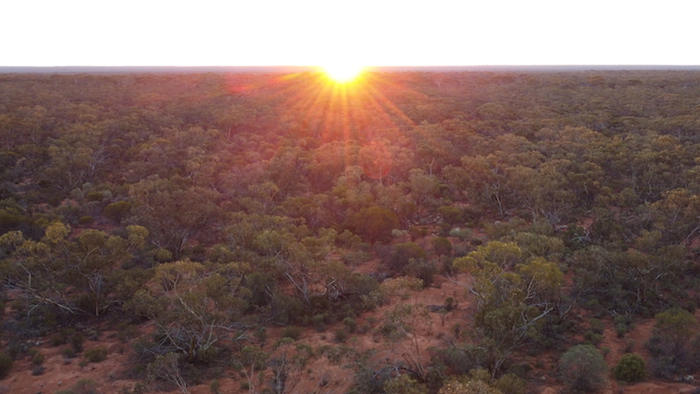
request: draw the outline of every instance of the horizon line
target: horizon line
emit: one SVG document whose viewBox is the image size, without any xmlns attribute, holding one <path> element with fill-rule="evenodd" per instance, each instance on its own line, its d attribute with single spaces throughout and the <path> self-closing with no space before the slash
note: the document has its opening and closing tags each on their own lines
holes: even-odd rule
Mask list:
<svg viewBox="0 0 700 394">
<path fill-rule="evenodd" d="M 68 74 L 79 73 L 170 72 L 190 72 L 194 71 L 209 72 L 259 73 L 270 72 L 276 73 L 291 72 L 319 71 L 323 66 L 299 65 L 287 65 L 203 66 L 134 65 L 128 66 L 103 66 L 0 66 L 0 74 L 15 73 L 64 73 Z M 365 71 L 378 72 L 425 71 L 429 72 L 480 71 L 621 71 L 649 71 L 700 70 L 700 65 L 646 64 L 564 64 L 518 65 L 419 65 L 397 66 L 364 66 Z"/>
</svg>

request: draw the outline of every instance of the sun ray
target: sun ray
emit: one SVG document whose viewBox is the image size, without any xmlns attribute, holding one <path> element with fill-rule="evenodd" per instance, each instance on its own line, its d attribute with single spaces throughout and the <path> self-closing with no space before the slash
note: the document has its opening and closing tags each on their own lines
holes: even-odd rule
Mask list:
<svg viewBox="0 0 700 394">
<path fill-rule="evenodd" d="M 323 68 L 324 73 L 333 81 L 340 84 L 345 84 L 350 83 L 356 80 L 364 71 L 364 67 L 355 64 L 349 63 L 339 63 L 336 64 L 325 66 Z"/>
</svg>

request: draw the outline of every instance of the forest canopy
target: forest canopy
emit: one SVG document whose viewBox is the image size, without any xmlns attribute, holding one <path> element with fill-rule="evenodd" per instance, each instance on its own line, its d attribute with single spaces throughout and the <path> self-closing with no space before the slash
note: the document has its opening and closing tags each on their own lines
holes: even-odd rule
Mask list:
<svg viewBox="0 0 700 394">
<path fill-rule="evenodd" d="M 70 330 L 91 319 L 123 319 L 133 326 L 151 321 L 157 333 L 140 337 L 132 348 L 143 368 L 133 376 L 150 376 L 165 387 L 196 385 L 195 368 L 209 369 L 223 358 L 235 359 L 236 369 L 246 373 L 250 392 L 267 386 L 292 393 L 294 378 L 314 356 L 299 347 L 283 354 L 266 346 L 261 333 L 272 327 L 303 329 L 341 326 L 346 336 L 358 332 L 357 319 L 392 303 L 392 295 L 434 285 L 436 277 L 463 280 L 464 295 L 474 307 L 452 340 L 426 358 L 398 357 L 385 366 L 375 360 L 373 380 L 360 384 L 362 354 L 342 353 L 357 375 L 356 392 L 404 392 L 403 384 L 429 391 L 482 384 L 494 390 L 528 376 L 511 360 L 525 348 L 530 356 L 552 349 L 564 354 L 566 377 L 580 387 L 599 386 L 578 380 L 575 352 L 584 352 L 602 372 L 597 349 L 571 341 L 582 323 L 568 312 L 575 310 L 613 321 L 623 336 L 630 320 L 657 318 L 659 326 L 672 310 L 690 323 L 681 329 L 688 340 L 696 338 L 696 322 L 678 310 L 694 312 L 698 302 L 697 261 L 700 230 L 700 73 L 692 71 L 590 71 L 582 72 L 369 72 L 355 82 L 337 86 L 311 71 L 295 74 L 0 74 L 0 298 L 12 313 L 1 314 L 3 351 L 18 359 L 27 339 Z M 416 341 L 422 308 L 398 306 L 378 326 L 363 329 L 389 341 Z M 659 376 L 696 371 L 700 363 L 689 355 L 695 349 L 663 347 L 674 342 L 659 333 L 650 344 Z M 459 364 L 472 366 L 472 377 L 453 381 Z M 456 308 L 454 299 L 426 314 Z M 372 261 L 371 273 L 357 267 Z"/>
</svg>

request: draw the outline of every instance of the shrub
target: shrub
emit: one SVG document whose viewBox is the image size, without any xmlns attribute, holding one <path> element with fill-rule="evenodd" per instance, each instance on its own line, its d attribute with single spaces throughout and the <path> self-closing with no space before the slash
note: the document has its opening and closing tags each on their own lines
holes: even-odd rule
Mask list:
<svg viewBox="0 0 700 394">
<path fill-rule="evenodd" d="M 0 379 L 4 378 L 9 372 L 11 368 L 13 362 L 12 358 L 8 355 L 4 353 L 0 353 Z"/>
<path fill-rule="evenodd" d="M 396 378 L 385 381 L 383 385 L 385 394 L 426 394 L 429 392 L 427 387 L 413 379 L 407 374 L 402 374 Z"/>
<path fill-rule="evenodd" d="M 124 201 L 120 201 L 107 205 L 103 210 L 104 216 L 113 221 L 119 223 L 128 216 L 131 210 L 131 203 Z"/>
<path fill-rule="evenodd" d="M 219 394 L 220 392 L 220 381 L 217 379 L 215 379 L 210 382 L 210 392 L 213 394 Z"/>
<path fill-rule="evenodd" d="M 452 251 L 452 245 L 450 241 L 446 238 L 442 237 L 436 237 L 431 240 L 433 251 L 439 255 L 450 255 Z"/>
<path fill-rule="evenodd" d="M 559 362 L 559 372 L 564 383 L 574 390 L 589 392 L 595 391 L 600 389 L 606 384 L 607 365 L 602 354 L 593 345 L 577 345 L 566 351 L 562 356 Z"/>
<path fill-rule="evenodd" d="M 357 321 L 354 319 L 349 317 L 345 317 L 342 322 L 350 333 L 354 333 L 356 331 L 357 325 Z"/>
<path fill-rule="evenodd" d="M 640 356 L 633 353 L 629 353 L 623 355 L 618 364 L 612 370 L 615 379 L 627 382 L 636 382 L 644 380 L 646 375 L 646 361 Z"/>
<path fill-rule="evenodd" d="M 92 348 L 85 351 L 84 354 L 85 358 L 90 362 L 95 363 L 103 361 L 107 358 L 107 349 L 103 347 L 99 347 L 97 348 Z"/>
<path fill-rule="evenodd" d="M 587 331 L 584 335 L 585 340 L 586 338 L 586 343 L 588 343 L 594 345 L 598 345 L 603 339 L 603 335 L 601 334 L 596 333 L 592 331 Z"/>
<path fill-rule="evenodd" d="M 70 343 L 76 353 L 78 353 L 82 352 L 85 339 L 81 334 L 75 333 L 77 334 L 73 334 L 70 338 Z"/>
<path fill-rule="evenodd" d="M 75 349 L 71 346 L 67 347 L 65 347 L 62 351 L 62 356 L 67 359 L 74 358 L 76 357 L 76 353 Z"/>
<path fill-rule="evenodd" d="M 603 334 L 605 328 L 604 323 L 600 320 L 595 318 L 591 318 L 589 321 L 589 326 L 591 331 L 597 334 Z"/>
<path fill-rule="evenodd" d="M 343 343 L 346 342 L 349 336 L 348 332 L 343 328 L 341 328 L 335 331 L 335 338 L 334 336 L 335 341 L 339 343 Z"/>
<path fill-rule="evenodd" d="M 80 225 L 92 225 L 94 222 L 94 218 L 91 216 L 87 215 L 85 216 L 81 216 L 78 221 Z"/>
<path fill-rule="evenodd" d="M 630 331 L 633 327 L 632 317 L 624 315 L 617 315 L 613 321 L 616 333 L 618 338 L 622 338 L 626 333 Z"/>
<path fill-rule="evenodd" d="M 104 198 L 104 194 L 101 192 L 96 191 L 92 191 L 87 193 L 87 197 L 86 195 L 88 201 L 96 201 L 101 202 Z"/>
<path fill-rule="evenodd" d="M 423 287 L 427 287 L 431 286 L 434 280 L 434 276 L 438 269 L 431 263 L 423 260 L 412 260 L 405 266 L 403 272 L 407 275 L 423 280 Z"/>
<path fill-rule="evenodd" d="M 50 337 L 49 343 L 50 341 L 51 346 L 58 346 L 63 345 L 66 343 L 66 339 L 64 335 L 59 334 L 55 334 Z"/>
<path fill-rule="evenodd" d="M 31 361 L 34 365 L 41 365 L 44 361 L 45 357 L 42 353 L 37 350 L 32 356 Z"/>
<path fill-rule="evenodd" d="M 426 254 L 422 247 L 413 242 L 409 242 L 405 243 L 401 243 L 394 246 L 385 261 L 389 269 L 393 272 L 402 272 L 404 268 L 411 260 L 422 261 L 426 260 Z"/>
<path fill-rule="evenodd" d="M 494 387 L 504 393 L 513 394 L 524 394 L 526 391 L 526 381 L 514 374 L 507 374 L 502 376 L 497 380 L 493 384 Z"/>
<path fill-rule="evenodd" d="M 298 340 L 301 335 L 303 331 L 304 330 L 300 327 L 294 326 L 288 326 L 284 328 L 283 328 L 281 332 L 281 337 L 284 338 L 290 338 L 294 340 Z"/>
<path fill-rule="evenodd" d="M 687 311 L 676 307 L 655 315 L 655 327 L 652 336 L 645 345 L 651 354 L 650 364 L 652 372 L 659 377 L 670 378 L 674 375 L 689 373 L 699 367 L 700 361 L 697 355 L 700 344 L 697 340 L 693 340 L 697 333 L 699 327 L 698 322 L 694 315 Z"/>
</svg>

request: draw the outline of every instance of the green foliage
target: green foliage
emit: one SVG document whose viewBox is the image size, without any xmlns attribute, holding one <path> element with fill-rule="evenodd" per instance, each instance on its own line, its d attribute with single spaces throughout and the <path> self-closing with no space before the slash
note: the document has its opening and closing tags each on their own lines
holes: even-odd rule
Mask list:
<svg viewBox="0 0 700 394">
<path fill-rule="evenodd" d="M 700 348 L 700 341 L 697 337 L 697 332 L 700 327 L 694 315 L 687 311 L 678 307 L 674 307 L 656 315 L 654 331 L 646 346 L 651 353 L 650 366 L 654 375 L 659 377 L 668 378 L 680 373 L 688 373 L 700 367 L 700 359 L 697 355 Z"/>
<path fill-rule="evenodd" d="M 44 363 L 45 357 L 43 353 L 42 353 L 37 349 L 30 349 L 31 362 L 35 365 L 40 365 Z"/>
<path fill-rule="evenodd" d="M 611 370 L 615 379 L 630 383 L 637 382 L 644 380 L 646 376 L 646 361 L 640 356 L 633 353 L 628 353 L 623 355 L 617 365 Z"/>
<path fill-rule="evenodd" d="M 63 357 L 68 359 L 75 358 L 76 356 L 76 350 L 71 346 L 70 346 L 62 349 L 62 353 L 61 351 Z"/>
<path fill-rule="evenodd" d="M 450 255 L 452 251 L 452 245 L 450 241 L 446 238 L 442 237 L 436 237 L 431 240 L 431 244 L 434 252 L 439 255 Z"/>
<path fill-rule="evenodd" d="M 88 361 L 92 363 L 97 363 L 106 360 L 107 356 L 107 349 L 103 347 L 96 347 L 98 348 L 93 348 L 85 350 L 83 354 Z"/>
<path fill-rule="evenodd" d="M 491 386 L 486 382 L 482 380 L 465 378 L 460 378 L 458 379 L 453 379 L 446 382 L 440 390 L 438 394 L 460 394 L 464 393 L 485 394 L 503 394 L 503 392 L 497 388 Z"/>
<path fill-rule="evenodd" d="M 595 332 L 593 331 L 588 331 L 584 334 L 584 338 L 586 341 L 586 343 L 596 346 L 604 339 L 603 335 Z"/>
<path fill-rule="evenodd" d="M 359 235 L 365 240 L 370 243 L 380 242 L 385 243 L 391 241 L 391 230 L 399 227 L 399 222 L 397 216 L 392 212 L 386 209 L 376 206 L 363 209 L 356 214 L 352 219 L 353 227 L 353 232 Z"/>
<path fill-rule="evenodd" d="M 357 327 L 357 321 L 354 319 L 349 317 L 345 317 L 342 322 L 343 324 L 350 333 L 354 333 L 356 331 Z"/>
<path fill-rule="evenodd" d="M 129 216 L 131 211 L 132 207 L 131 203 L 124 201 L 117 201 L 119 202 L 112 203 L 106 206 L 103 210 L 103 215 L 116 223 L 120 223 Z"/>
<path fill-rule="evenodd" d="M 697 71 L 600 71 L 564 73 L 382 73 L 381 80 L 368 77 L 362 90 L 370 95 L 348 95 L 345 105 L 336 105 L 322 90 L 307 96 L 315 81 L 313 73 L 271 81 L 269 76 L 200 74 L 164 75 L 54 75 L 48 78 L 20 74 L 4 76 L 0 120 L 0 280 L 21 293 L 11 307 L 27 319 L 2 316 L 20 339 L 8 344 L 6 352 L 22 356 L 24 339 L 56 332 L 59 326 L 80 326 L 86 315 L 102 316 L 118 309 L 126 322 L 150 321 L 157 328 L 151 353 L 176 352 L 184 378 L 197 380 L 190 362 L 207 363 L 256 322 L 326 326 L 357 315 L 429 284 L 435 270 L 456 254 L 455 267 L 470 272 L 469 293 L 477 311 L 473 325 L 461 322 L 458 331 L 486 350 L 462 352 L 494 374 L 514 350 L 533 340 L 551 347 L 570 321 L 560 296 L 560 269 L 572 276 L 578 300 L 600 318 L 613 311 L 631 320 L 615 318 L 612 328 L 622 337 L 632 328 L 631 316 L 650 317 L 678 304 L 690 311 L 697 273 L 692 248 L 697 244 L 700 207 L 700 138 L 696 113 L 700 88 Z M 658 327 L 648 344 L 650 371 L 669 377 L 697 370 L 697 332 L 691 319 L 675 314 L 658 317 Z M 391 230 L 403 240 L 406 236 L 443 258 L 429 262 L 418 252 L 399 258 L 390 274 L 416 276 L 389 280 L 351 273 L 357 264 L 380 257 L 388 266 L 389 257 L 367 245 L 392 242 Z M 101 223 L 106 219 L 117 225 L 102 230 L 73 229 L 65 223 Z M 425 239 L 437 228 L 456 242 L 451 252 L 442 238 Z M 474 237 L 468 228 L 483 219 L 487 234 Z M 379 392 L 383 384 L 369 368 L 365 375 Z M 602 332 L 591 323 L 588 339 L 597 343 Z M 391 110 L 377 112 L 375 93 Z M 68 334 L 52 340 L 55 345 L 73 342 Z M 249 268 L 220 268 L 244 260 Z M 187 271 L 189 262 L 204 267 Z M 134 336 L 124 329 L 119 340 Z"/>
<path fill-rule="evenodd" d="M 95 220 L 94 219 L 92 216 L 87 215 L 85 216 L 81 216 L 78 221 L 79 224 L 83 226 L 88 226 L 93 224 Z"/>
<path fill-rule="evenodd" d="M 526 380 L 521 378 L 514 374 L 505 374 L 496 380 L 492 385 L 497 389 L 504 393 L 511 394 L 525 394 L 526 390 Z"/>
<path fill-rule="evenodd" d="M 385 394 L 428 394 L 428 389 L 425 385 L 418 382 L 407 374 L 402 374 L 396 378 L 385 381 L 383 386 Z"/>
<path fill-rule="evenodd" d="M 441 206 L 436 210 L 441 217 L 444 223 L 451 225 L 456 225 L 461 224 L 464 216 L 463 210 L 458 207 L 454 206 Z"/>
<path fill-rule="evenodd" d="M 78 333 L 74 333 L 76 334 L 71 335 L 69 339 L 71 345 L 73 350 L 77 353 L 79 353 L 83 351 L 83 347 L 84 345 L 85 339 L 83 335 Z"/>
<path fill-rule="evenodd" d="M 455 267 L 468 270 L 475 279 L 469 290 L 476 296 L 478 308 L 475 320 L 476 333 L 483 346 L 487 346 L 490 359 L 488 364 L 492 374 L 496 375 L 513 350 L 529 338 L 536 337 L 545 317 L 554 309 L 550 307 L 557 300 L 559 289 L 563 280 L 563 274 L 555 263 L 548 261 L 541 257 L 534 257 L 523 261 L 523 251 L 514 243 L 490 242 L 465 256 L 454 261 Z"/>
<path fill-rule="evenodd" d="M 210 383 L 209 387 L 210 391 L 210 393 L 215 394 L 220 394 L 220 387 L 221 385 L 219 380 L 217 379 L 213 379 Z"/>
<path fill-rule="evenodd" d="M 572 389 L 587 392 L 591 392 L 599 390 L 606 384 L 606 377 L 608 370 L 607 365 L 602 355 L 596 348 L 591 345 L 578 345 L 569 349 L 564 353 L 559 361 L 559 372 L 562 380 L 566 385 Z"/>
<path fill-rule="evenodd" d="M 100 394 L 98 383 L 91 379 L 79 379 L 69 390 L 62 390 L 55 393 L 57 394 Z"/>
<path fill-rule="evenodd" d="M 600 320 L 595 318 L 591 318 L 589 321 L 589 326 L 591 331 L 597 334 L 603 334 L 605 327 L 603 321 Z"/>
<path fill-rule="evenodd" d="M 411 259 L 409 263 L 403 268 L 403 273 L 414 277 L 422 280 L 424 287 L 430 287 L 432 284 L 434 279 L 433 277 L 437 272 L 437 267 L 433 263 L 421 260 L 417 260 Z"/>
<path fill-rule="evenodd" d="M 303 332 L 303 328 L 302 327 L 292 326 L 287 326 L 282 329 L 281 334 L 280 333 L 281 338 L 290 338 L 294 340 L 298 340 Z"/>
<path fill-rule="evenodd" d="M 12 367 L 13 361 L 12 357 L 10 357 L 10 355 L 4 353 L 0 353 L 0 379 L 2 379 L 7 376 Z"/>
<path fill-rule="evenodd" d="M 413 242 L 396 244 L 390 251 L 388 256 L 386 256 L 384 260 L 388 267 L 393 272 L 403 272 L 404 268 L 412 261 L 424 261 L 427 256 L 425 250 L 417 244 Z"/>
<path fill-rule="evenodd" d="M 614 324 L 616 333 L 618 338 L 621 338 L 628 332 L 633 328 L 633 322 L 631 316 L 627 315 L 619 315 L 614 318 L 613 323 Z"/>
<path fill-rule="evenodd" d="M 340 343 L 345 343 L 349 337 L 349 335 L 348 331 L 344 328 L 340 328 L 335 331 L 334 336 L 334 341 Z"/>
</svg>

